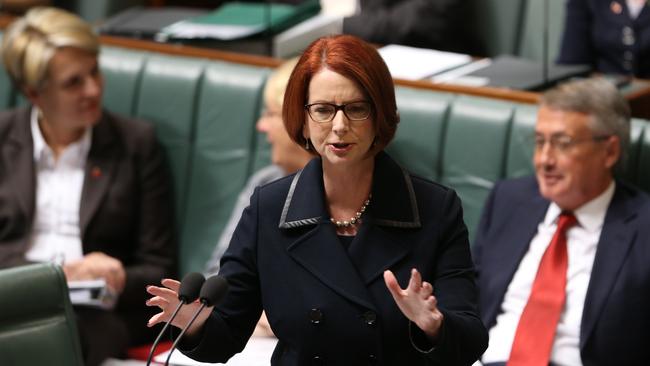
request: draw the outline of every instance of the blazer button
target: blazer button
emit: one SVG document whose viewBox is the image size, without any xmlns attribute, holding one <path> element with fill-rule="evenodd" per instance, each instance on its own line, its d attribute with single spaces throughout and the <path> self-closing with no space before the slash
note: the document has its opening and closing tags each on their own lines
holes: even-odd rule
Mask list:
<svg viewBox="0 0 650 366">
<path fill-rule="evenodd" d="M 323 316 L 323 314 L 321 310 L 316 308 L 312 308 L 314 309 L 311 309 L 308 316 L 311 323 L 315 325 L 319 324 L 322 320 Z"/>
<path fill-rule="evenodd" d="M 623 28 L 622 33 L 622 43 L 627 46 L 630 46 L 635 44 L 635 36 L 634 32 L 632 28 L 628 26 L 627 26 Z"/>
<path fill-rule="evenodd" d="M 368 364 L 371 365 L 378 365 L 379 363 L 377 358 L 374 354 L 370 354 L 368 357 Z"/>
<path fill-rule="evenodd" d="M 377 318 L 376 313 L 372 311 L 368 311 L 364 313 L 361 316 L 366 325 L 371 326 L 375 325 Z"/>
<path fill-rule="evenodd" d="M 316 366 L 320 366 L 325 364 L 324 363 L 323 359 L 319 356 L 314 356 L 312 360 L 312 365 Z"/>
</svg>

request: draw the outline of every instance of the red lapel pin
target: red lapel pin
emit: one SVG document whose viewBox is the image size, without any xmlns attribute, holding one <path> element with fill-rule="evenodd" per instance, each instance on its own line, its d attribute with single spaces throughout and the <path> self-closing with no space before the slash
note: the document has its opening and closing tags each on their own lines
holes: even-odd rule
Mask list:
<svg viewBox="0 0 650 366">
<path fill-rule="evenodd" d="M 91 176 L 96 179 L 100 177 L 101 177 L 102 173 L 101 169 L 98 167 L 93 167 L 91 171 Z"/>
<path fill-rule="evenodd" d="M 610 5 L 610 8 L 613 13 L 619 15 L 617 14 L 621 14 L 622 10 L 622 7 L 620 3 L 616 1 L 612 1 Z"/>
</svg>

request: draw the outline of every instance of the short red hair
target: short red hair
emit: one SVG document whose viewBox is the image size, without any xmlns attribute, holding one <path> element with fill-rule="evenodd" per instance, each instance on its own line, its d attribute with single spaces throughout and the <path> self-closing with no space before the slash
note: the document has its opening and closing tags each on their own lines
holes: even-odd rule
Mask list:
<svg viewBox="0 0 650 366">
<path fill-rule="evenodd" d="M 303 127 L 306 122 L 307 115 L 304 106 L 307 104 L 309 85 L 313 76 L 322 69 L 326 68 L 343 76 L 355 82 L 366 96 L 372 106 L 372 116 L 375 132 L 375 143 L 370 152 L 374 154 L 382 150 L 393 138 L 400 119 L 397 110 L 393 80 L 387 66 L 375 48 L 357 37 L 346 35 L 338 35 L 320 38 L 309 45 L 300 58 L 291 75 L 286 90 L 283 105 L 283 120 L 288 133 L 292 140 L 304 148 L 307 141 L 303 136 Z M 315 153 L 312 148 L 310 152 Z"/>
</svg>

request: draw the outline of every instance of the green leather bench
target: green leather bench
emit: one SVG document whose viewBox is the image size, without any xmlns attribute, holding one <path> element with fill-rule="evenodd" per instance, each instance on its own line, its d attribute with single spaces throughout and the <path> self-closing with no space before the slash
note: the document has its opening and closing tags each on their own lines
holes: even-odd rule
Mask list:
<svg viewBox="0 0 650 366">
<path fill-rule="evenodd" d="M 16 366 L 53 365 L 83 366 L 81 348 L 74 315 L 68 295 L 68 289 L 63 272 L 60 267 L 52 264 L 37 264 L 0 270 L 0 364 Z"/>
<path fill-rule="evenodd" d="M 105 105 L 115 111 L 148 119 L 156 125 L 158 136 L 169 156 L 174 179 L 175 199 L 180 236 L 179 250 L 180 274 L 202 269 L 226 222 L 239 192 L 250 175 L 269 162 L 269 150 L 264 137 L 255 131 L 255 123 L 261 111 L 264 83 L 271 69 L 197 58 L 165 55 L 105 46 L 99 59 L 106 80 Z M 528 140 L 534 128 L 536 106 L 413 88 L 397 87 L 397 99 L 402 119 L 394 141 L 387 148 L 392 155 L 412 172 L 455 188 L 462 199 L 465 218 L 472 238 L 485 199 L 495 180 L 532 174 L 532 147 Z M 634 120 L 628 161 L 622 176 L 650 193 L 650 122 Z M 5 107 L 19 102 L 10 87 L 3 83 L 0 87 L 0 101 L 6 100 Z"/>
</svg>

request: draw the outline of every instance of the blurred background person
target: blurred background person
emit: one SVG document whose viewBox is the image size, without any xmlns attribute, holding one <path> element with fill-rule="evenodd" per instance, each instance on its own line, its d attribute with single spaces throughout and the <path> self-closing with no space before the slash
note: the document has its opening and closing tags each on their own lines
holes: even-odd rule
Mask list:
<svg viewBox="0 0 650 366">
<path fill-rule="evenodd" d="M 31 105 L 0 113 L 0 203 L 0 267 L 10 267 L 32 262 L 54 261 L 62 265 L 68 281 L 104 279 L 109 292 L 118 299 L 111 309 L 83 306 L 74 307 L 87 366 L 97 365 L 106 358 L 122 356 L 127 346 L 146 342 L 156 334 L 140 324 L 151 314 L 144 304 L 146 297 L 142 290 L 146 284 L 173 274 L 174 236 L 170 178 L 163 152 L 157 142 L 152 126 L 143 122 L 123 118 L 102 109 L 103 81 L 98 62 L 99 42 L 91 27 L 75 15 L 56 8 L 36 7 L 10 25 L 4 34 L 1 52 L 5 69 Z"/>
<path fill-rule="evenodd" d="M 568 0 L 560 53 L 557 61 L 561 64 L 589 64 L 597 71 L 602 73 L 627 75 L 642 78 L 650 78 L 650 11 L 645 0 Z"/>
<path fill-rule="evenodd" d="M 256 187 L 266 184 L 302 169 L 313 156 L 292 141 L 285 128 L 282 119 L 282 105 L 286 86 L 292 71 L 298 60 L 294 58 L 283 63 L 270 75 L 265 85 L 264 94 L 264 109 L 256 125 L 257 130 L 265 134 L 271 149 L 271 165 L 261 169 L 250 177 L 244 188 L 240 193 L 229 220 L 225 227 L 209 260 L 204 271 L 206 275 L 216 274 L 219 269 L 219 263 L 230 242 L 233 233 L 241 217 L 242 212 L 250 204 L 250 198 Z"/>
<path fill-rule="evenodd" d="M 251 176 L 239 195 L 229 220 L 222 233 L 206 266 L 205 273 L 207 277 L 218 272 L 220 259 L 228 247 L 234 231 L 244 210 L 250 203 L 250 198 L 256 187 L 266 184 L 302 169 L 313 156 L 296 144 L 288 135 L 282 120 L 282 105 L 286 86 L 292 71 L 298 59 L 294 58 L 282 64 L 270 75 L 265 85 L 264 94 L 264 110 L 256 125 L 258 131 L 266 134 L 267 140 L 271 146 L 271 158 L 272 164 L 260 170 Z M 272 331 L 263 312 L 254 332 L 253 336 L 274 336 Z"/>
<path fill-rule="evenodd" d="M 344 35 L 318 39 L 309 46 L 298 62 L 288 83 L 283 106 L 283 121 L 292 140 L 316 156 L 299 172 L 256 189 L 235 231 L 229 247 L 221 261 L 220 275 L 229 281 L 230 289 L 221 303 L 200 313 L 180 348 L 187 355 L 199 361 L 224 362 L 245 347 L 263 309 L 278 340 L 271 363 L 275 365 L 322 364 L 424 364 L 471 365 L 487 346 L 487 334 L 478 316 L 473 266 L 460 201 L 453 190 L 411 175 L 382 151 L 394 136 L 399 120 L 392 78 L 384 62 L 374 47 L 353 36 Z M 165 279 L 162 286 L 148 286 L 149 304 L 162 310 L 150 320 L 150 326 L 168 320 L 178 301 L 179 281 Z M 184 326 L 199 306 L 194 303 L 182 308 L 173 322 L 175 326 Z"/>
<path fill-rule="evenodd" d="M 531 366 L 564 365 L 645 365 L 650 355 L 647 340 L 650 275 L 650 196 L 614 177 L 614 168 L 623 162 L 630 135 L 630 111 L 626 101 L 612 84 L 604 79 L 585 79 L 563 84 L 545 93 L 541 100 L 534 134 L 534 158 L 535 176 L 506 180 L 496 184 L 486 203 L 474 246 L 474 259 L 477 267 L 481 316 L 490 333 L 489 347 L 481 359 L 485 365 Z"/>
</svg>

